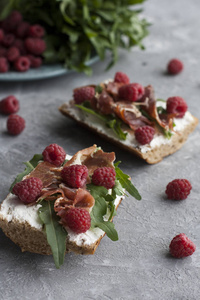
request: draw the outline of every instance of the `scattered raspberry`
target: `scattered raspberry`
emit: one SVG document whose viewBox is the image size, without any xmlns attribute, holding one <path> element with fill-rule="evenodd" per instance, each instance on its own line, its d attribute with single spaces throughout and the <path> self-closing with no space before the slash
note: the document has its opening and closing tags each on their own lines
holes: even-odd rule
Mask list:
<svg viewBox="0 0 200 300">
<path fill-rule="evenodd" d="M 136 84 L 127 84 L 125 85 L 124 85 L 119 88 L 119 92 L 118 93 L 120 98 L 126 101 L 130 101 L 132 102 L 137 101 L 139 96 L 138 87 Z"/>
<path fill-rule="evenodd" d="M 17 135 L 21 133 L 24 130 L 25 126 L 25 121 L 21 116 L 14 114 L 12 114 L 8 117 L 7 122 L 7 129 L 9 133 L 9 134 L 13 135 Z"/>
<path fill-rule="evenodd" d="M 83 187 L 86 183 L 88 175 L 88 170 L 86 166 L 84 165 L 80 165 L 76 164 L 78 165 L 73 165 L 65 167 L 63 169 L 61 173 L 61 176 L 64 182 L 68 185 L 73 188 L 79 188 Z"/>
<path fill-rule="evenodd" d="M 19 109 L 19 102 L 16 98 L 15 96 L 11 95 L 7 97 L 6 98 L 1 100 L 0 103 L 0 113 L 5 114 L 9 114 L 16 113 Z"/>
<path fill-rule="evenodd" d="M 14 66 L 15 70 L 20 72 L 24 72 L 30 69 L 31 62 L 30 61 L 28 57 L 24 56 L 21 56 L 17 58 L 14 62 Z"/>
<path fill-rule="evenodd" d="M 0 57 L 6 57 L 7 49 L 4 47 L 0 46 Z"/>
<path fill-rule="evenodd" d="M 181 258 L 186 257 L 191 255 L 195 252 L 196 248 L 195 244 L 183 233 L 181 233 L 173 238 L 170 244 L 169 248 L 171 255 L 177 258 Z"/>
<path fill-rule="evenodd" d="M 15 184 L 12 191 L 15 195 L 19 197 L 19 198 L 24 204 L 28 204 L 36 201 L 39 196 L 40 196 L 43 185 L 41 178 L 31 177 Z"/>
<path fill-rule="evenodd" d="M 93 87 L 87 86 L 86 87 L 76 88 L 74 91 L 74 95 L 73 93 L 74 100 L 76 104 L 79 104 L 87 100 L 91 100 L 95 95 L 95 89 Z"/>
<path fill-rule="evenodd" d="M 28 33 L 28 34 L 30 37 L 41 38 L 45 35 L 45 31 L 43 27 L 40 25 L 37 24 L 30 26 Z"/>
<path fill-rule="evenodd" d="M 9 33 L 10 34 L 5 34 L 3 40 L 2 41 L 2 45 L 8 48 L 8 47 L 12 46 L 15 40 L 15 36 L 13 34 Z"/>
<path fill-rule="evenodd" d="M 0 29 L 0 43 L 3 41 L 4 37 L 4 33 L 3 29 Z"/>
<path fill-rule="evenodd" d="M 186 199 L 188 195 L 189 195 L 192 188 L 191 183 L 186 179 L 176 179 L 168 183 L 165 193 L 167 194 L 168 199 L 175 200 L 182 200 Z"/>
<path fill-rule="evenodd" d="M 3 57 L 0 57 L 0 73 L 4 73 L 8 72 L 9 68 L 9 64 L 7 59 Z"/>
<path fill-rule="evenodd" d="M 27 55 L 28 59 L 29 59 L 31 64 L 31 68 L 37 68 L 41 66 L 42 62 L 42 58 L 41 57 L 37 57 L 32 55 Z"/>
<path fill-rule="evenodd" d="M 179 73 L 183 70 L 184 66 L 182 62 L 178 59 L 175 58 L 175 59 L 170 60 L 167 66 L 168 73 L 174 75 L 175 75 Z"/>
<path fill-rule="evenodd" d="M 12 46 L 12 47 L 9 48 L 6 54 L 6 56 L 8 60 L 8 61 L 12 62 L 16 60 L 20 55 L 20 53 L 17 47 Z"/>
<path fill-rule="evenodd" d="M 91 218 L 89 213 L 86 209 L 78 208 L 72 208 L 68 210 L 67 210 L 65 215 L 62 218 L 64 225 L 68 226 L 71 230 L 77 234 L 86 232 L 86 231 L 90 229 L 91 223 Z"/>
<path fill-rule="evenodd" d="M 18 38 L 22 38 L 23 39 L 27 37 L 28 35 L 29 30 L 30 26 L 31 25 L 27 22 L 24 21 L 20 23 L 16 30 L 16 35 Z"/>
<path fill-rule="evenodd" d="M 37 38 L 27 38 L 25 41 L 25 46 L 28 52 L 34 55 L 40 55 L 44 52 L 46 48 L 46 44 L 44 40 Z"/>
<path fill-rule="evenodd" d="M 12 11 L 12 13 L 3 21 L 2 28 L 7 32 L 11 32 L 15 31 L 16 27 L 22 22 L 22 16 L 20 12 L 16 11 Z"/>
<path fill-rule="evenodd" d="M 64 149 L 60 146 L 56 144 L 50 144 L 50 145 L 46 147 L 42 153 L 44 161 L 50 162 L 51 163 L 57 166 L 59 166 L 64 162 L 66 155 L 66 153 Z"/>
<path fill-rule="evenodd" d="M 116 72 L 114 79 L 114 82 L 125 83 L 123 84 L 128 84 L 130 83 L 130 79 L 129 78 L 125 73 L 121 72 Z"/>
<path fill-rule="evenodd" d="M 138 92 L 138 99 L 136 100 L 140 100 L 144 94 L 144 88 L 141 84 L 137 83 L 133 83 L 132 85 L 133 85 L 137 88 Z"/>
<path fill-rule="evenodd" d="M 98 167 L 94 172 L 92 176 L 92 182 L 96 185 L 100 186 L 104 186 L 107 189 L 111 189 L 115 184 L 115 180 L 116 174 L 114 169 L 110 167 Z"/>
<path fill-rule="evenodd" d="M 176 96 L 175 97 L 171 97 L 167 99 L 167 113 L 171 113 L 176 114 L 176 118 L 183 118 L 188 108 L 187 104 L 183 98 Z"/>
<path fill-rule="evenodd" d="M 135 137 L 138 142 L 142 145 L 149 144 L 152 140 L 154 136 L 155 132 L 155 129 L 153 127 L 146 125 L 148 126 L 143 126 L 136 129 L 135 132 Z"/>
</svg>

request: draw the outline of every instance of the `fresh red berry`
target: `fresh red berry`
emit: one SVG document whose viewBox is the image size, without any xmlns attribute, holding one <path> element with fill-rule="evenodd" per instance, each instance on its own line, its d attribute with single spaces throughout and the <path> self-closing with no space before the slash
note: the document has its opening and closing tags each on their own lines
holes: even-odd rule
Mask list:
<svg viewBox="0 0 200 300">
<path fill-rule="evenodd" d="M 125 73 L 121 72 L 116 72 L 114 79 L 114 83 L 115 82 L 121 83 L 128 84 L 130 83 L 130 79 L 129 78 Z"/>
<path fill-rule="evenodd" d="M 28 57 L 24 56 L 21 56 L 17 58 L 14 62 L 14 68 L 15 70 L 20 72 L 24 72 L 30 69 L 31 63 Z"/>
<path fill-rule="evenodd" d="M 66 153 L 64 149 L 60 146 L 56 144 L 50 144 L 50 145 L 46 147 L 42 153 L 43 157 L 43 160 L 53 164 L 57 166 L 59 166 L 64 162 L 66 155 Z"/>
<path fill-rule="evenodd" d="M 5 98 L 0 101 L 0 113 L 5 114 L 9 114 L 16 113 L 19 109 L 19 102 L 15 96 L 11 95 Z"/>
<path fill-rule="evenodd" d="M 6 57 L 7 49 L 4 47 L 0 46 L 0 57 Z"/>
<path fill-rule="evenodd" d="M 140 100 L 144 94 L 144 88 L 141 84 L 137 83 L 133 83 L 132 85 L 133 85 L 137 88 L 138 92 L 138 99 L 136 100 Z"/>
<path fill-rule="evenodd" d="M 29 54 L 29 55 L 26 56 L 29 58 L 29 59 L 31 63 L 31 68 L 37 68 L 41 66 L 42 64 L 42 58 L 41 57 L 37 57 Z"/>
<path fill-rule="evenodd" d="M 62 218 L 63 223 L 68 227 L 75 233 L 78 234 L 83 233 L 90 229 L 91 225 L 91 218 L 89 213 L 86 209 L 78 208 L 69 208 L 71 209 L 67 210 L 65 214 Z"/>
<path fill-rule="evenodd" d="M 176 59 L 171 59 L 168 64 L 167 67 L 168 73 L 174 75 L 175 75 L 179 73 L 183 70 L 184 66 L 182 62 L 183 61 L 179 61 L 181 60 L 174 58 Z"/>
<path fill-rule="evenodd" d="M 25 121 L 21 116 L 14 114 L 12 114 L 8 117 L 7 122 L 7 129 L 9 134 L 13 135 L 17 135 L 19 134 L 24 130 L 25 126 Z"/>
<path fill-rule="evenodd" d="M 24 45 L 24 41 L 21 39 L 17 39 L 19 38 L 15 39 L 14 44 L 13 42 L 13 46 L 17 48 L 22 56 L 26 54 L 27 51 L 26 50 Z"/>
<path fill-rule="evenodd" d="M 175 200 L 182 200 L 186 199 L 188 195 L 189 195 L 192 188 L 191 183 L 186 179 L 176 179 L 168 183 L 165 193 L 167 194 L 168 199 Z"/>
<path fill-rule="evenodd" d="M 3 46 L 7 47 L 7 48 L 12 46 L 13 45 L 15 40 L 15 36 L 13 34 L 9 33 L 7 34 L 5 34 L 3 39 L 2 42 L 1 42 Z"/>
<path fill-rule="evenodd" d="M 30 26 L 31 25 L 27 22 L 23 21 L 24 22 L 21 22 L 18 26 L 16 30 L 16 35 L 18 38 L 22 38 L 23 39 L 27 37 L 28 35 L 29 30 Z"/>
<path fill-rule="evenodd" d="M 93 87 L 87 86 L 85 87 L 77 88 L 75 89 L 73 94 L 75 103 L 78 104 L 79 104 L 85 101 L 90 100 L 95 96 L 95 89 Z"/>
<path fill-rule="evenodd" d="M 93 184 L 100 186 L 104 186 L 107 189 L 112 189 L 115 184 L 116 173 L 114 169 L 115 168 L 107 167 L 98 167 L 94 172 L 92 176 L 92 180 Z"/>
<path fill-rule="evenodd" d="M 153 127 L 146 125 L 148 126 L 142 126 L 136 129 L 135 132 L 135 137 L 138 142 L 142 145 L 149 144 L 152 140 L 154 136 L 155 132 L 155 129 Z"/>
<path fill-rule="evenodd" d="M 22 181 L 15 184 L 12 191 L 15 195 L 19 197 L 19 198 L 24 204 L 28 204 L 36 201 L 39 196 L 40 196 L 43 185 L 42 181 L 40 178 L 34 177 L 30 177 L 30 178 L 22 180 Z"/>
<path fill-rule="evenodd" d="M 3 41 L 4 37 L 4 33 L 3 29 L 0 28 L 0 43 Z"/>
<path fill-rule="evenodd" d="M 175 97 L 171 97 L 167 99 L 167 105 L 166 110 L 167 108 L 167 113 L 169 113 L 176 114 L 176 118 L 183 118 L 188 108 L 187 104 L 183 98 L 176 96 Z"/>
<path fill-rule="evenodd" d="M 37 24 L 30 26 L 28 33 L 28 34 L 30 37 L 41 38 L 45 35 L 45 31 L 43 27 L 40 25 Z"/>
<path fill-rule="evenodd" d="M 11 47 L 7 50 L 6 56 L 8 60 L 8 61 L 13 62 L 20 56 L 20 52 L 19 52 L 18 48 L 17 48 L 13 46 Z"/>
<path fill-rule="evenodd" d="M 25 39 L 25 46 L 27 50 L 30 54 L 37 55 L 41 55 L 46 49 L 46 45 L 45 41 L 39 38 L 30 38 L 32 37 Z"/>
<path fill-rule="evenodd" d="M 9 64 L 8 60 L 4 57 L 0 57 L 0 73 L 4 73 L 8 72 L 9 68 Z"/>
<path fill-rule="evenodd" d="M 196 248 L 195 244 L 183 233 L 181 233 L 173 238 L 170 244 L 169 248 L 171 255 L 177 258 L 181 258 L 186 257 L 191 255 L 195 252 Z"/>
<path fill-rule="evenodd" d="M 88 169 L 85 165 L 81 165 L 75 164 L 77 165 L 73 165 L 65 167 L 63 169 L 61 172 L 61 176 L 64 182 L 69 186 L 73 188 L 79 188 L 83 187 L 86 183 L 88 175 Z"/>
<path fill-rule="evenodd" d="M 130 101 L 133 102 L 137 101 L 139 96 L 138 87 L 134 84 L 128 84 L 121 86 L 119 89 L 118 93 L 120 98 L 126 101 Z"/>
<path fill-rule="evenodd" d="M 22 16 L 20 12 L 18 11 L 12 11 L 12 13 L 4 20 L 2 24 L 2 28 L 7 32 L 11 32 L 15 31 L 16 27 L 22 22 Z"/>
</svg>

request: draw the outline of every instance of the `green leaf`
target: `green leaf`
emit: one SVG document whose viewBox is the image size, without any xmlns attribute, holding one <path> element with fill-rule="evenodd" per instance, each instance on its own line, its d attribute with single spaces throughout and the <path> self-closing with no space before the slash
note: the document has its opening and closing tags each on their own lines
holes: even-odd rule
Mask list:
<svg viewBox="0 0 200 300">
<path fill-rule="evenodd" d="M 115 166 L 116 176 L 116 177 L 119 181 L 121 185 L 127 192 L 138 200 L 141 200 L 141 196 L 138 191 L 134 186 L 131 181 L 129 176 L 128 175 L 123 173 L 123 172 L 120 168 Z"/>
<path fill-rule="evenodd" d="M 29 174 L 37 165 L 42 159 L 43 161 L 43 157 L 42 154 L 35 154 L 31 160 L 23 163 L 27 166 L 26 167 L 25 169 L 22 173 L 18 174 L 14 181 L 11 185 L 9 190 L 11 193 L 14 186 L 17 182 L 20 182 L 23 178 L 25 176 Z"/>
<path fill-rule="evenodd" d="M 113 130 L 117 136 L 118 136 L 120 140 L 126 140 L 127 134 L 127 132 L 124 132 L 121 128 L 122 122 L 117 119 L 113 119 L 111 120 L 106 122 L 106 124 L 109 128 L 113 129 Z"/>
<path fill-rule="evenodd" d="M 67 233 L 66 231 L 59 222 L 59 219 L 56 214 L 54 210 L 54 201 L 47 201 L 43 200 L 40 204 L 43 206 L 39 209 L 39 215 L 40 219 L 44 225 L 45 230 L 47 237 L 48 244 L 50 245 L 52 252 L 56 268 L 60 268 L 64 261 L 64 258 L 66 250 L 66 241 Z"/>
</svg>

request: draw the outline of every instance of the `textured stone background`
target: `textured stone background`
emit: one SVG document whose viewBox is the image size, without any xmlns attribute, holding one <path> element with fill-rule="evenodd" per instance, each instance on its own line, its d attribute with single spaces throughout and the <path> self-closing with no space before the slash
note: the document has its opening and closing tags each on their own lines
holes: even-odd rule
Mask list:
<svg viewBox="0 0 200 300">
<path fill-rule="evenodd" d="M 64 265 L 59 270 L 55 269 L 52 257 L 48 257 L 27 253 L 22 253 L 0 230 L 0 295 L 2 300 L 15 299 L 61 300 L 68 299 L 94 299 L 101 300 L 116 299 L 153 300 L 157 299 L 192 300 L 199 299 L 200 263 L 199 176 L 200 172 L 199 157 L 200 136 L 198 127 L 181 150 L 156 165 L 149 165 L 103 140 L 96 135 L 84 130 L 58 112 L 57 107 L 72 96 L 72 88 L 92 82 L 98 83 L 107 78 L 113 77 L 114 73 L 119 70 L 125 71 L 132 80 L 146 85 L 150 83 L 155 87 L 157 97 L 166 98 L 175 95 L 183 96 L 188 103 L 190 112 L 200 118 L 199 98 L 200 88 L 200 70 L 199 66 L 200 40 L 199 32 L 200 24 L 200 1 L 175 0 L 171 2 L 164 0 L 145 1 L 143 14 L 153 24 L 150 29 L 151 35 L 145 39 L 146 51 L 135 49 L 128 53 L 121 50 L 119 62 L 113 69 L 105 73 L 106 62 L 98 62 L 93 67 L 93 77 L 89 78 L 82 74 L 73 74 L 47 80 L 21 83 L 0 83 L 0 98 L 13 93 L 20 99 L 21 105 L 20 114 L 25 117 L 27 123 L 26 130 L 18 137 L 8 136 L 5 132 L 6 118 L 0 116 L 0 199 L 4 200 L 11 182 L 16 174 L 23 170 L 22 161 L 27 161 L 35 153 L 39 153 L 50 143 L 57 143 L 64 147 L 70 155 L 81 149 L 95 143 L 107 151 L 116 150 L 117 159 L 122 161 L 121 168 L 131 175 L 134 183 L 141 193 L 143 198 L 140 202 L 130 197 L 123 201 L 114 220 L 119 234 L 119 242 L 112 242 L 106 236 L 102 241 L 94 256 L 78 256 L 71 254 L 66 256 Z M 171 240 L 175 235 L 183 231 L 196 243 L 197 249 L 193 256 L 181 260 L 173 259 L 168 253 L 168 247 Z M 193 186 L 191 194 L 187 200 L 180 202 L 167 201 L 164 195 L 166 184 L 173 179 L 185 177 L 190 180 Z M 178 57 L 184 61 L 185 71 L 178 76 L 170 77 L 165 74 L 165 66 L 171 57 Z"/>
</svg>

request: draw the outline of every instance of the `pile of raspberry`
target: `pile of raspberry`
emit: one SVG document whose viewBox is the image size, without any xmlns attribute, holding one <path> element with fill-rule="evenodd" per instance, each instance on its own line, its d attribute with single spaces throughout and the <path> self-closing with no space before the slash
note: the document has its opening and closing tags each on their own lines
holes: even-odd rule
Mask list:
<svg viewBox="0 0 200 300">
<path fill-rule="evenodd" d="M 44 40 L 45 30 L 41 25 L 37 24 L 33 24 L 33 25 L 28 22 L 23 20 L 21 13 L 17 11 L 13 11 L 9 16 L 0 23 L 0 73 L 5 73 L 10 70 L 14 70 L 20 72 L 24 72 L 32 68 L 37 68 L 41 66 L 43 60 L 42 55 L 46 49 L 46 44 Z"/>
</svg>

